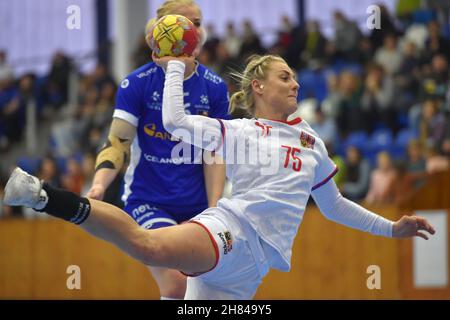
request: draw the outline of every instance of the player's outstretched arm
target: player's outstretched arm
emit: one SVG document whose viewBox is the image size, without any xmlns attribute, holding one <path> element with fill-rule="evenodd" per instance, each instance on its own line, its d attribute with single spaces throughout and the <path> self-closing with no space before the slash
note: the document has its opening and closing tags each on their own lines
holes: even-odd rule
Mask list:
<svg viewBox="0 0 450 320">
<path fill-rule="evenodd" d="M 378 235 L 389 237 L 401 238 L 417 236 L 428 239 L 427 235 L 421 231 L 424 231 L 434 235 L 435 231 L 425 218 L 414 216 L 404 216 L 396 222 L 391 221 L 366 209 L 359 205 L 343 197 L 340 193 L 334 181 L 331 180 L 311 193 L 322 214 L 328 219 L 352 228 Z"/>
<path fill-rule="evenodd" d="M 183 84 L 185 68 L 185 60 L 193 57 L 185 57 L 181 58 L 169 57 L 158 58 L 154 57 L 156 63 L 166 69 L 166 73 L 163 97 L 163 105 L 162 110 L 163 124 L 166 130 L 174 136 L 181 138 L 184 142 L 189 143 L 206 150 L 213 151 L 217 149 L 220 145 L 222 140 L 222 133 L 221 124 L 218 120 L 199 115 L 187 115 L 184 108 L 184 103 Z"/>
</svg>

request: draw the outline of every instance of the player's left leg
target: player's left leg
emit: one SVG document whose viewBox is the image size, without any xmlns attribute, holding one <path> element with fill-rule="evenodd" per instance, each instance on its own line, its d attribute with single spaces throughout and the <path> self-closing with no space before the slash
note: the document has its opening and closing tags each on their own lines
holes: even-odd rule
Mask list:
<svg viewBox="0 0 450 320">
<path fill-rule="evenodd" d="M 79 225 L 88 232 L 97 237 L 112 243 L 131 256 L 147 265 L 170 268 L 180 270 L 186 273 L 199 273 L 207 271 L 215 266 L 217 259 L 216 249 L 208 232 L 198 224 L 190 223 L 154 230 L 145 230 L 135 223 L 132 218 L 120 209 L 104 202 L 80 197 L 73 193 L 44 184 L 36 178 L 17 168 L 12 174 L 5 188 L 5 203 L 11 205 L 21 205 L 36 209 Z"/>
</svg>

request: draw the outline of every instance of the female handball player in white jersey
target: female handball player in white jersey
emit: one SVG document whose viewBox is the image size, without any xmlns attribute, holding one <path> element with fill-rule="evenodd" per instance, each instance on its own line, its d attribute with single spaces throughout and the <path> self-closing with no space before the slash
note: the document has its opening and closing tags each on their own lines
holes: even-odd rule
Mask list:
<svg viewBox="0 0 450 320">
<path fill-rule="evenodd" d="M 27 206 L 77 224 L 95 236 L 112 243 L 131 256 L 148 265 L 177 269 L 188 275 L 186 299 L 251 299 L 270 268 L 289 271 L 294 238 L 300 225 L 309 196 L 313 197 L 320 210 L 327 218 L 350 227 L 378 235 L 397 238 L 418 236 L 427 239 L 426 231 L 433 235 L 435 229 L 422 217 L 404 216 L 396 222 L 390 221 L 342 197 L 332 178 L 337 169 L 328 156 L 324 144 L 306 122 L 299 118 L 288 121 L 288 116 L 296 110 L 299 85 L 294 78 L 294 73 L 281 57 L 268 55 L 251 58 L 241 78 L 241 90 L 231 98 L 231 108 L 240 105 L 251 113 L 254 118 L 224 121 L 197 115 L 186 115 L 183 105 L 183 75 L 188 58 L 162 58 L 155 61 L 166 69 L 166 75 L 163 102 L 163 123 L 167 130 L 184 141 L 223 155 L 226 161 L 227 175 L 232 182 L 233 190 L 231 199 L 221 199 L 216 207 L 207 209 L 188 223 L 156 230 L 144 230 L 120 209 L 97 200 L 82 198 L 70 192 L 54 188 L 17 168 L 13 171 L 5 191 L 5 204 Z"/>
</svg>

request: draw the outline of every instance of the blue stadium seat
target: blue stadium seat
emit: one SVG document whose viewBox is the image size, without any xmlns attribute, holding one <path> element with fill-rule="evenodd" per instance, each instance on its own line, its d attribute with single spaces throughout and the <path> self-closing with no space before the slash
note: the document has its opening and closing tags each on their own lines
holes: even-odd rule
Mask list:
<svg viewBox="0 0 450 320">
<path fill-rule="evenodd" d="M 36 174 L 42 159 L 38 158 L 24 157 L 19 157 L 16 162 L 17 166 L 18 166 L 27 172 L 31 174 Z"/>
<path fill-rule="evenodd" d="M 374 131 L 371 135 L 369 141 L 368 146 L 365 155 L 374 162 L 377 154 L 382 151 L 386 151 L 391 154 L 395 148 L 393 135 L 390 129 L 382 128 L 384 129 L 379 129 Z"/>
<path fill-rule="evenodd" d="M 405 128 L 398 132 L 395 138 L 393 154 L 394 159 L 406 158 L 406 154 L 407 146 L 410 140 L 413 139 L 417 138 L 417 135 L 413 130 Z"/>
<path fill-rule="evenodd" d="M 343 144 L 344 144 L 344 148 L 346 149 L 350 146 L 354 146 L 363 151 L 367 145 L 368 141 L 368 136 L 366 132 L 362 131 L 358 131 L 350 134 L 345 140 Z"/>
<path fill-rule="evenodd" d="M 321 102 L 327 97 L 328 93 L 328 88 L 327 81 L 325 75 L 322 71 L 313 71 L 308 69 L 304 69 L 298 73 L 298 81 L 300 85 L 299 94 L 299 100 L 314 97 L 320 102 Z"/>
<path fill-rule="evenodd" d="M 417 135 L 413 130 L 409 129 L 405 128 L 407 129 L 403 129 L 397 133 L 395 140 L 395 144 L 396 146 L 406 148 L 406 147 L 411 139 L 413 139 L 417 138 Z"/>
<path fill-rule="evenodd" d="M 382 128 L 384 129 L 375 130 L 372 134 L 370 138 L 370 145 L 371 147 L 380 148 L 387 148 L 393 145 L 394 141 L 392 132 L 390 129 Z"/>
</svg>

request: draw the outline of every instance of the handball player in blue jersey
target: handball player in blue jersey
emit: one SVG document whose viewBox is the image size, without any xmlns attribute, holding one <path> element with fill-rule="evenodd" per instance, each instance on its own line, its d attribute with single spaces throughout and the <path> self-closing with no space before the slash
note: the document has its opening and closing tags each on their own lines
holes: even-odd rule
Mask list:
<svg viewBox="0 0 450 320">
<path fill-rule="evenodd" d="M 115 110 L 107 143 L 97 157 L 95 178 L 87 196 L 94 199 L 102 200 L 105 191 L 125 163 L 130 161 L 124 178 L 125 185 L 122 199 L 125 205 L 124 210 L 144 229 L 153 229 L 171 226 L 186 221 L 210 207 L 214 207 L 222 195 L 225 179 L 225 165 L 217 163 L 202 165 L 202 159 L 213 154 L 206 154 L 200 149 L 176 140 L 164 129 L 162 121 L 162 101 L 165 78 L 165 71 L 153 62 L 149 62 L 131 73 L 121 82 L 117 92 Z M 223 80 L 203 65 L 196 62 L 186 68 L 184 83 L 184 104 L 186 112 L 193 115 L 204 115 L 214 118 L 228 119 L 228 109 L 229 101 L 227 87 Z M 186 288 L 186 277 L 178 271 L 164 268 L 150 267 L 151 272 L 160 289 L 161 299 L 183 299 Z M 191 0 L 166 0 L 157 11 L 157 19 L 168 14 L 180 14 L 190 19 L 198 29 L 204 42 L 206 34 L 201 26 L 201 11 L 197 4 Z M 172 149 L 177 148 L 185 150 L 180 152 L 180 158 L 172 159 Z"/>
</svg>

